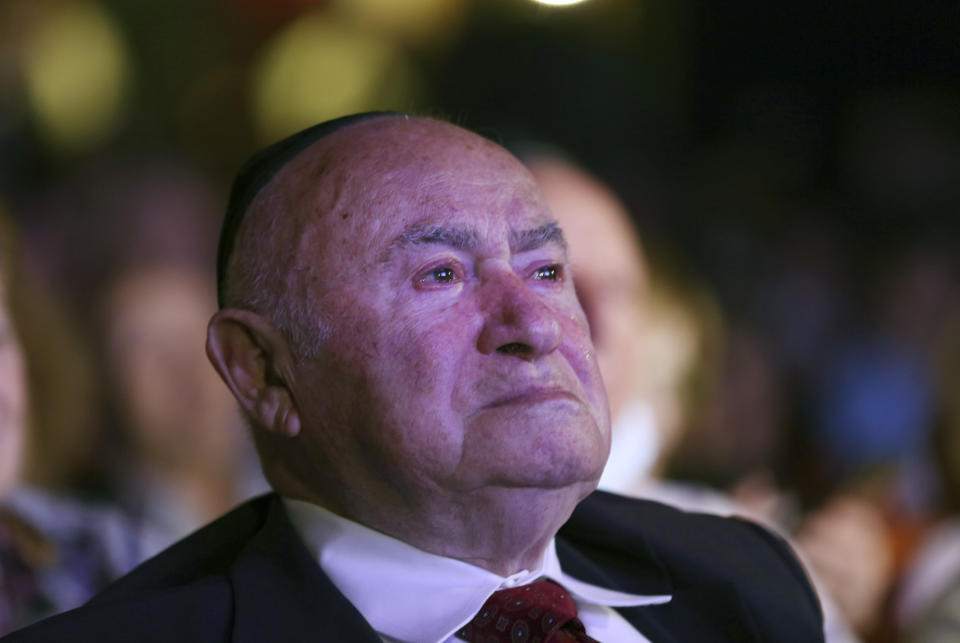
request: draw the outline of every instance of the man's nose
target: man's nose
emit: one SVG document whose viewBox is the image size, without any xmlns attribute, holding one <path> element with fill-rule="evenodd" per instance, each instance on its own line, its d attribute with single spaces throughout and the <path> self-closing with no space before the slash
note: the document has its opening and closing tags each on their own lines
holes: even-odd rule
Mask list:
<svg viewBox="0 0 960 643">
<path fill-rule="evenodd" d="M 486 317 L 478 341 L 478 349 L 485 354 L 499 353 L 516 356 L 525 359 L 533 359 L 557 349 L 561 341 L 561 327 L 557 314 L 516 274 L 496 276 L 483 285 L 484 309 Z"/>
</svg>

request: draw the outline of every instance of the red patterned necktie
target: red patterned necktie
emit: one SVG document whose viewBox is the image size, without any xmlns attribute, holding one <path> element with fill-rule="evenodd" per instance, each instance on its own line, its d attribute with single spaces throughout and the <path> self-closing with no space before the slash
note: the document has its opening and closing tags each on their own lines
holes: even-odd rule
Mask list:
<svg viewBox="0 0 960 643">
<path fill-rule="evenodd" d="M 565 589 L 554 582 L 545 580 L 513 588 L 497 591 L 488 599 L 474 619 L 456 634 L 470 643 L 598 643 L 585 633 L 583 624 L 577 617 L 576 605 Z"/>
</svg>

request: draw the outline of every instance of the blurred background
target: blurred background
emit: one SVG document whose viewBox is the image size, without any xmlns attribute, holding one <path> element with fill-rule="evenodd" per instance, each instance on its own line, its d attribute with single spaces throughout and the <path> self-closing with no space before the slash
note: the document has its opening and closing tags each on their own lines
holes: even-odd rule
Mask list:
<svg viewBox="0 0 960 643">
<path fill-rule="evenodd" d="M 254 149 L 310 124 L 354 111 L 392 109 L 446 118 L 506 144 L 545 143 L 590 169 L 619 195 L 637 226 L 653 283 L 685 304 L 683 322 L 696 329 L 696 344 L 666 334 L 652 355 L 686 364 L 671 387 L 683 408 L 681 437 L 662 475 L 718 489 L 801 535 L 808 519 L 843 495 L 868 504 L 878 517 L 889 561 L 869 615 L 849 617 L 865 640 L 893 641 L 943 599 L 951 579 L 902 605 L 915 565 L 938 534 L 960 579 L 960 536 L 951 531 L 960 508 L 960 264 L 960 1 L 856 2 L 653 0 L 589 0 L 563 7 L 520 0 L 0 0 L 0 208 L 17 228 L 32 300 L 44 302 L 23 335 L 41 334 L 30 360 L 34 408 L 25 477 L 38 486 L 119 502 L 171 538 L 258 487 L 247 443 L 235 441 L 237 413 L 202 355 L 206 319 L 215 305 L 211 289 L 217 232 L 232 174 Z"/>
</svg>

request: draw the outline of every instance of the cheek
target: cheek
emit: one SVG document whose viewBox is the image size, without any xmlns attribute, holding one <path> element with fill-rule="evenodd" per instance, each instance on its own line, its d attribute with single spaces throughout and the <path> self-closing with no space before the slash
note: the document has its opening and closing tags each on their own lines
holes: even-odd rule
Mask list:
<svg viewBox="0 0 960 643">
<path fill-rule="evenodd" d="M 578 312 L 571 312 L 558 315 L 563 339 L 562 347 L 571 363 L 576 368 L 590 369 L 591 365 L 595 365 L 595 352 L 589 329 L 584 316 Z"/>
<path fill-rule="evenodd" d="M 442 309 L 420 310 L 415 309 L 391 310 L 387 314 L 358 316 L 350 324 L 351 331 L 342 345 L 351 345 L 353 356 L 346 355 L 344 369 L 354 369 L 357 376 L 363 379 L 371 397 L 384 415 L 399 415 L 407 423 L 430 417 L 431 423 L 450 421 L 446 416 L 451 410 L 453 393 L 469 351 L 475 351 L 476 325 L 461 305 L 456 303 Z"/>
<path fill-rule="evenodd" d="M 395 338 L 393 348 L 400 358 L 406 379 L 419 378 L 430 381 L 445 377 L 451 386 L 449 378 L 457 374 L 467 353 L 476 352 L 476 343 L 480 328 L 477 311 L 469 304 L 461 300 L 442 307 L 433 306 L 417 309 L 399 311 L 391 318 L 390 335 Z"/>
<path fill-rule="evenodd" d="M 570 364 L 589 399 L 601 413 L 606 413 L 607 399 L 596 356 L 585 317 L 580 312 L 572 312 L 559 317 L 564 340 L 561 349 L 567 362 Z"/>
<path fill-rule="evenodd" d="M 458 409 L 457 388 L 466 359 L 465 350 L 476 350 L 466 336 L 471 331 L 455 310 L 448 310 L 442 315 L 419 316 L 415 314 L 399 315 L 377 329 L 378 342 L 376 360 L 365 367 L 370 425 L 376 425 L 376 432 L 368 437 L 371 441 L 365 448 L 378 451 L 385 467 L 400 465 L 406 472 L 418 472 L 432 479 L 454 469 L 461 458 L 464 431 L 462 415 Z"/>
</svg>

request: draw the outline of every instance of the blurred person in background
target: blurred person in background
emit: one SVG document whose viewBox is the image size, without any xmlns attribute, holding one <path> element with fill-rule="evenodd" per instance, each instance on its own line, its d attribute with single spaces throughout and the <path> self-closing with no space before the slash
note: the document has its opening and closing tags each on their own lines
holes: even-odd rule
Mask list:
<svg viewBox="0 0 960 643">
<path fill-rule="evenodd" d="M 104 358 L 112 412 L 121 432 L 123 454 L 110 472 L 114 494 L 140 526 L 147 550 L 152 554 L 229 509 L 239 501 L 265 488 L 256 469 L 235 402 L 208 364 L 203 348 L 205 324 L 215 309 L 216 294 L 212 278 L 191 264 L 170 262 L 134 267 L 120 274 L 105 289 L 100 313 L 103 325 Z"/>
<path fill-rule="evenodd" d="M 937 643 L 960 640 L 960 402 L 956 393 L 960 386 L 960 312 L 954 309 L 951 322 L 939 338 L 937 393 L 938 421 L 933 425 L 932 450 L 939 500 L 935 518 L 909 559 L 896 595 L 895 608 L 897 626 L 903 633 L 903 640 L 912 643 Z"/>
<path fill-rule="evenodd" d="M 703 486 L 664 480 L 661 476 L 691 425 L 712 426 L 708 458 L 744 459 L 743 452 L 754 465 L 771 460 L 777 444 L 776 382 L 761 343 L 745 330 L 725 335 L 728 343 L 723 345 L 721 316 L 708 296 L 691 294 L 652 275 L 630 216 L 618 198 L 600 181 L 553 152 L 523 154 L 554 215 L 566 231 L 577 293 L 588 318 L 599 366 L 607 387 L 613 421 L 611 453 L 599 488 L 628 495 L 658 499 L 691 510 L 744 515 L 778 525 L 784 495 L 780 489 L 756 491 L 758 484 L 745 483 L 744 495 L 735 497 Z M 888 588 L 890 563 L 882 523 L 875 509 L 854 497 L 839 496 L 802 522 L 796 535 L 800 553 L 812 567 L 825 602 L 827 641 L 856 641 L 846 622 L 865 632 L 870 629 Z M 758 435 L 730 433 L 727 421 L 735 417 L 732 406 L 763 420 Z"/>
<path fill-rule="evenodd" d="M 958 301 L 953 253 L 947 240 L 924 234 L 879 246 L 871 260 L 872 270 L 859 328 L 835 348 L 818 373 L 814 441 L 823 458 L 827 477 L 868 494 L 882 513 L 892 552 L 892 585 L 896 590 L 891 600 L 896 609 L 885 610 L 877 631 L 878 640 L 886 641 L 879 632 L 915 623 L 940 589 L 932 589 L 949 578 L 951 565 L 942 556 L 943 535 L 950 533 L 950 476 L 945 457 L 951 451 L 945 430 L 953 423 L 950 398 L 956 389 L 942 382 L 950 380 L 937 372 L 937 363 L 949 363 L 958 354 L 949 347 L 951 317 Z M 927 575 L 934 568 L 936 581 Z"/>
<path fill-rule="evenodd" d="M 82 380 L 67 381 L 66 377 L 77 373 L 76 364 L 68 363 L 74 351 L 52 352 L 65 346 L 69 341 L 55 333 L 62 329 L 50 317 L 55 311 L 45 292 L 22 266 L 13 227 L 4 215 L 0 215 L 0 635 L 44 617 L 77 606 L 141 560 L 144 556 L 130 524 L 113 510 L 56 496 L 27 483 L 27 479 L 48 484 L 64 479 L 70 466 L 59 447 L 77 443 L 75 429 L 61 431 L 55 422 L 64 416 L 51 410 L 62 404 L 68 410 L 75 410 L 73 390 L 87 390 Z M 48 373 L 57 373 L 51 380 L 38 380 Z M 80 423 L 82 412 L 73 417 Z"/>
<path fill-rule="evenodd" d="M 79 172 L 41 207 L 31 241 L 58 278 L 63 291 L 74 295 L 76 306 L 84 312 L 101 373 L 101 422 L 104 428 L 94 475 L 84 481 L 91 492 L 119 503 L 136 522 L 144 548 L 152 554 L 265 487 L 236 405 L 206 361 L 204 328 L 216 305 L 213 269 L 208 257 L 217 240 L 217 199 L 206 177 L 179 159 L 156 152 L 140 151 L 130 158 L 107 158 Z"/>
<path fill-rule="evenodd" d="M 209 255 L 217 240 L 218 199 L 205 175 L 180 158 L 158 150 L 139 149 L 129 155 L 106 156 L 79 169 L 39 198 L 29 213 L 31 249 L 83 317 L 95 348 L 101 383 L 97 404 L 102 432 L 89 475 L 73 482 L 93 494 L 118 502 L 135 520 L 146 549 L 153 553 L 265 487 L 237 407 L 205 360 L 203 327 L 215 309 L 214 278 Z"/>
</svg>

